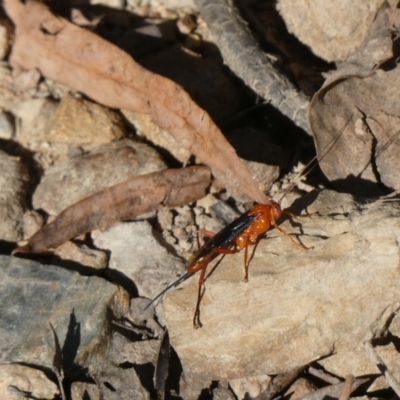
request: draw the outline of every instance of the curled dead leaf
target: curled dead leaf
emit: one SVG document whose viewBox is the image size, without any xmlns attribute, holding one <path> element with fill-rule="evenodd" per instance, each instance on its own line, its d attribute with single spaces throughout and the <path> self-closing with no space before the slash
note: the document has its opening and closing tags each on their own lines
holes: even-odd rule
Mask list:
<svg viewBox="0 0 400 400">
<path fill-rule="evenodd" d="M 59 17 L 54 16 L 43 4 L 33 1 L 24 4 L 18 0 L 5 0 L 3 4 L 8 14 L 16 26 L 16 36 L 10 60 L 11 64 L 28 69 L 37 68 L 44 76 L 62 83 L 109 107 L 150 114 L 155 122 L 173 136 L 178 143 L 197 156 L 202 162 L 210 167 L 214 176 L 223 182 L 225 186 L 235 194 L 245 194 L 257 202 L 265 203 L 269 201 L 256 181 L 207 113 L 196 104 L 182 87 L 170 80 L 146 70 L 136 63 L 129 55 L 105 40 L 89 31 L 82 29 Z"/>
<path fill-rule="evenodd" d="M 89 196 L 67 208 L 58 215 L 56 219 L 42 228 L 31 237 L 27 245 L 16 249 L 13 253 L 24 252 L 39 253 L 51 248 L 55 248 L 70 239 L 96 229 L 104 229 L 117 222 L 131 219 L 139 215 L 156 209 L 161 205 L 174 207 L 190 203 L 204 196 L 211 179 L 209 168 L 202 166 L 196 166 L 180 169 L 169 169 L 132 178 Z"/>
<path fill-rule="evenodd" d="M 400 190 L 400 172 L 397 167 L 400 161 L 400 154 L 398 150 L 400 143 L 400 101 L 398 95 L 398 88 L 400 84 L 400 67 L 393 62 L 398 55 L 394 53 L 394 42 L 396 38 L 393 33 L 393 24 L 399 26 L 399 12 L 385 10 L 367 41 L 343 63 L 333 75 L 327 79 L 324 85 L 314 97 L 309 108 L 309 119 L 318 154 L 324 157 L 320 164 L 326 176 L 337 184 L 340 189 L 364 195 L 380 192 L 378 184 L 382 183 L 390 189 Z M 324 150 L 328 144 L 344 128 L 343 132 L 330 152 L 325 157 Z"/>
</svg>

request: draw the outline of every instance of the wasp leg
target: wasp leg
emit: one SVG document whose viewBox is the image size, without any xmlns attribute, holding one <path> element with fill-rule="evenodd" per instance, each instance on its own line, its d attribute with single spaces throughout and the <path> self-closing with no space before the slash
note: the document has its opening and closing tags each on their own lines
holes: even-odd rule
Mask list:
<svg viewBox="0 0 400 400">
<path fill-rule="evenodd" d="M 305 250 L 310 250 L 314 248 L 313 246 L 311 247 L 307 247 L 301 243 L 295 241 L 292 236 L 288 233 L 282 228 L 280 227 L 275 223 L 273 223 L 274 227 L 279 230 L 279 231 L 290 239 L 293 243 L 299 247 L 300 247 Z"/>
</svg>

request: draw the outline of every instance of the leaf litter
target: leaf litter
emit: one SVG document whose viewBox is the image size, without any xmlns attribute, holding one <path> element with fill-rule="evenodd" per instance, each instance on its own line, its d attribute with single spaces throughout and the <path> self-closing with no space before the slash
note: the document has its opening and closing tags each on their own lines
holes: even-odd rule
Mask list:
<svg viewBox="0 0 400 400">
<path fill-rule="evenodd" d="M 96 229 L 104 229 L 120 221 L 126 221 L 164 205 L 171 207 L 175 207 L 193 202 L 204 196 L 211 180 L 209 169 L 203 165 L 177 169 L 168 169 L 158 172 L 143 175 L 132 178 L 96 193 L 81 200 L 62 211 L 53 221 L 43 227 L 30 238 L 27 244 L 14 250 L 14 253 L 26 252 L 39 253 L 49 249 L 57 247 L 68 240 Z"/>
<path fill-rule="evenodd" d="M 400 172 L 397 167 L 400 160 L 399 144 L 400 101 L 398 97 L 398 88 L 400 84 L 400 68 L 395 61 L 398 56 L 396 47 L 400 15 L 399 10 L 384 9 L 376 19 L 371 33 L 363 45 L 352 54 L 348 58 L 327 80 L 311 101 L 309 112 L 309 120 L 319 156 L 326 145 L 345 124 L 346 120 L 353 116 L 337 143 L 321 162 L 320 165 L 326 176 L 340 188 L 354 193 L 355 189 L 359 190 L 359 194 L 370 194 L 374 191 L 380 191 L 378 184 L 384 184 L 388 189 L 400 190 Z"/>
<path fill-rule="evenodd" d="M 325 160 L 327 164 L 331 163 L 334 170 L 342 168 L 342 163 L 345 167 L 349 164 L 350 172 L 346 171 L 345 179 L 349 176 L 360 177 L 369 180 L 376 177 L 378 171 L 383 171 L 384 167 L 390 171 L 391 166 L 389 162 L 383 163 L 383 157 L 388 160 L 390 152 L 397 148 L 397 133 L 395 132 L 391 136 L 386 134 L 384 123 L 392 117 L 391 126 L 395 129 L 398 114 L 392 115 L 386 109 L 382 110 L 378 106 L 386 105 L 384 101 L 387 94 L 381 96 L 376 103 L 368 108 L 371 95 L 376 88 L 371 84 L 371 87 L 362 87 L 360 83 L 366 81 L 374 76 L 379 78 L 396 69 L 388 70 L 381 68 L 381 64 L 393 56 L 381 55 L 374 58 L 370 56 L 373 63 L 370 67 L 364 60 L 357 65 L 357 61 L 361 60 L 356 57 L 351 62 L 348 60 L 346 71 L 346 63 L 343 64 L 343 70 L 339 69 L 343 74 L 334 75 L 332 79 L 328 80 L 324 87 L 314 99 L 310 111 L 310 124 L 314 127 L 316 137 L 315 139 L 320 152 L 327 147 L 322 141 L 328 142 L 332 139 L 326 139 L 319 137 L 319 129 L 322 128 L 323 133 L 337 135 L 337 133 L 346 123 L 347 119 L 354 115 L 354 117 L 342 136 L 348 136 L 351 134 L 355 137 L 356 149 L 347 157 L 352 160 L 347 163 L 338 162 L 334 156 L 330 161 L 327 155 Z M 61 65 L 67 65 L 66 69 L 73 69 L 67 59 L 71 57 L 71 54 L 67 55 L 63 61 L 61 56 L 52 46 L 46 47 L 46 41 L 41 42 L 36 49 L 42 47 L 42 52 L 32 51 L 33 55 L 24 53 L 21 49 L 21 37 L 17 36 L 17 45 L 14 50 L 13 57 L 14 62 L 24 66 L 32 62 L 35 68 L 39 68 L 44 75 L 64 82 L 70 86 L 84 93 L 98 101 L 101 96 L 111 97 L 102 104 L 110 105 L 106 102 L 108 101 L 116 103 L 115 107 L 120 107 L 119 103 L 118 94 L 122 97 L 121 101 L 129 102 L 134 104 L 133 109 L 137 112 L 145 112 L 152 116 L 152 118 L 158 122 L 161 127 L 168 130 L 172 134 L 177 135 L 177 140 L 186 145 L 188 149 L 198 156 L 203 162 L 207 163 L 207 155 L 213 161 L 209 163 L 215 176 L 224 179 L 225 185 L 232 190 L 236 186 L 230 180 L 235 173 L 230 171 L 228 167 L 236 163 L 240 163 L 240 159 L 231 158 L 229 154 L 230 147 L 227 147 L 223 141 L 218 142 L 220 147 L 214 147 L 213 139 L 195 136 L 204 133 L 204 126 L 196 126 L 195 118 L 200 117 L 201 124 L 205 118 L 211 132 L 219 132 L 217 128 L 213 126 L 211 120 L 207 121 L 208 115 L 188 100 L 187 94 L 178 86 L 169 81 L 166 91 L 160 96 L 160 100 L 155 97 L 155 88 L 160 91 L 156 84 L 147 92 L 141 89 L 146 85 L 137 84 L 141 87 L 136 88 L 133 83 L 129 79 L 133 74 L 128 72 L 128 89 L 131 93 L 137 91 L 135 99 L 128 94 L 124 93 L 124 85 L 121 80 L 114 78 L 119 75 L 113 71 L 109 74 L 112 78 L 110 83 L 102 74 L 102 72 L 97 70 L 99 79 L 96 83 L 104 82 L 104 87 L 93 88 L 84 80 L 92 73 L 85 70 L 86 64 L 93 68 L 97 67 L 85 61 L 82 66 L 78 64 L 78 73 L 76 76 L 80 79 L 76 79 L 77 86 L 71 83 L 71 76 L 70 71 L 66 71 L 68 76 L 67 82 L 62 76 L 65 71 L 60 71 Z M 130 189 L 129 185 L 120 191 L 113 192 L 117 185 L 102 192 L 107 210 L 105 219 L 95 220 L 97 213 L 91 213 L 85 214 L 86 220 L 81 223 L 80 231 L 93 230 L 92 226 L 103 228 L 103 224 L 113 223 L 113 221 L 121 220 L 121 215 L 115 216 L 120 210 L 115 205 L 119 205 L 118 200 L 128 206 L 122 209 L 122 214 L 129 215 L 129 219 L 137 213 L 141 213 L 142 200 L 147 199 L 147 186 L 148 182 L 143 181 L 141 186 L 142 192 L 139 191 L 135 192 L 137 197 L 132 198 L 124 196 Z M 85 199 L 67 209 L 53 222 L 58 222 L 53 225 L 49 224 L 50 230 L 41 237 L 39 233 L 34 241 L 35 234 L 28 245 L 37 251 L 51 247 L 51 236 L 58 234 L 59 227 L 64 236 L 63 241 L 68 236 L 73 238 L 77 234 L 67 229 L 80 223 L 79 212 L 80 208 L 74 208 L 89 199 Z M 45 17 L 41 17 L 38 11 L 35 17 L 32 17 L 32 21 L 39 20 L 43 18 L 41 22 L 40 32 L 36 32 L 36 36 L 42 36 L 51 42 L 54 38 L 52 45 L 59 45 L 59 38 L 66 40 L 61 35 L 71 27 L 66 26 L 58 23 L 65 21 L 60 18 L 55 19 L 42 5 L 33 5 L 44 13 Z M 171 186 L 152 202 L 150 201 L 143 206 L 143 209 L 149 209 L 156 208 L 161 203 L 169 205 L 174 203 L 173 201 L 169 203 L 166 199 L 175 197 L 170 194 L 181 190 Z M 29 9 L 30 13 L 33 9 L 32 2 L 28 2 L 26 6 L 15 0 L 5 0 L 6 9 L 13 8 L 15 12 L 19 6 L 20 16 Z M 18 22 L 14 21 L 20 31 L 24 31 L 26 36 L 32 35 L 32 38 L 22 37 L 29 49 L 30 41 L 36 40 L 34 31 L 29 32 L 29 26 L 26 30 L 23 25 L 26 15 Z M 139 73 L 140 79 L 146 80 L 157 79 L 161 83 L 160 76 L 152 75 L 147 71 L 144 70 Z M 340 146 L 340 150 L 335 152 L 351 151 L 353 144 L 345 141 L 335 146 L 335 148 Z M 53 51 L 57 60 L 58 57 L 58 62 L 54 62 L 52 67 L 48 70 L 45 64 L 46 57 L 50 57 Z M 221 148 L 227 151 L 222 156 L 223 160 L 227 157 L 230 162 L 219 164 L 213 164 L 214 159 L 221 156 Z M 345 105 L 341 108 L 339 96 L 341 91 L 347 94 Z M 86 204 L 87 208 L 96 204 L 101 208 L 102 202 L 98 203 L 94 196 Z M 371 151 L 371 147 L 374 151 L 376 165 L 370 160 L 371 156 L 364 156 L 366 152 Z M 256 194 L 258 189 L 252 192 L 244 187 L 250 197 L 257 198 L 261 194 Z M 179 98 L 176 105 L 172 104 L 173 110 L 169 108 L 176 93 L 178 93 Z M 394 89 L 397 86 L 393 77 L 391 83 L 388 76 L 389 84 L 387 82 L 386 87 L 390 89 L 392 84 Z M 94 94 L 86 92 L 80 88 L 77 88 L 80 84 L 92 90 Z M 103 40 L 103 45 L 106 54 L 112 46 Z M 44 60 L 29 60 L 30 56 L 36 57 L 39 53 Z M 355 171 L 352 163 L 361 159 L 360 165 Z M 389 49 L 394 39 L 389 36 L 385 36 L 385 40 L 389 38 L 388 47 Z M 347 81 L 350 81 L 356 88 L 343 86 Z M 101 52 L 93 50 L 93 56 L 104 56 Z M 189 197 L 193 195 L 192 190 L 188 190 L 185 194 Z M 242 171 L 237 179 L 240 180 L 246 173 Z M 116 193 L 121 196 L 116 200 L 112 195 Z M 374 85 L 378 87 L 380 83 L 378 78 Z M 72 217 L 72 223 L 67 220 L 66 216 Z M 112 91 L 112 96 L 109 95 L 109 89 L 116 89 Z M 148 179 L 148 177 L 140 177 L 134 179 Z M 180 201 L 182 197 L 180 193 L 177 197 Z M 382 42 L 380 42 L 379 48 L 382 50 Z M 106 68 L 110 66 L 113 63 L 107 63 Z M 379 137 L 384 140 L 379 143 Z M 395 150 L 392 158 L 396 157 Z M 126 59 L 121 60 L 122 65 Z M 214 152 L 211 148 L 218 149 Z M 134 211 L 130 214 L 131 207 Z M 193 115 L 190 114 L 193 109 L 194 110 Z M 205 181 L 199 185 L 205 185 Z M 55 77 L 58 72 L 60 76 Z M 77 42 L 81 43 L 84 42 L 80 40 Z M 373 137 L 370 140 L 371 132 Z M 102 89 L 106 89 L 103 94 Z M 339 93 L 334 93 L 336 89 Z M 81 33 L 86 35 L 88 32 Z M 31 65 L 26 68 L 32 68 Z M 339 180 L 345 178 L 339 177 Z M 356 83 L 360 84 L 359 88 Z M 391 148 L 392 144 L 395 149 Z M 98 192 L 95 196 L 100 195 Z M 25 8 L 23 12 L 21 8 Z M 332 98 L 328 96 L 332 94 Z M 372 113 L 376 110 L 376 114 Z M 382 160 L 382 164 L 378 163 Z M 59 236 L 57 240 L 61 240 Z"/>
<path fill-rule="evenodd" d="M 108 107 L 149 114 L 157 124 L 168 132 L 184 147 L 197 156 L 199 160 L 210 167 L 215 178 L 219 180 L 234 194 L 245 194 L 255 201 L 265 203 L 269 201 L 259 184 L 253 179 L 252 175 L 207 113 L 196 104 L 182 87 L 170 80 L 144 69 L 123 51 L 95 34 L 74 25 L 63 18 L 54 16 L 43 4 L 32 2 L 24 4 L 18 0 L 5 0 L 4 5 L 6 11 L 16 26 L 16 36 L 10 60 L 12 65 L 28 69 L 38 69 L 45 77 L 56 80 Z"/>
</svg>

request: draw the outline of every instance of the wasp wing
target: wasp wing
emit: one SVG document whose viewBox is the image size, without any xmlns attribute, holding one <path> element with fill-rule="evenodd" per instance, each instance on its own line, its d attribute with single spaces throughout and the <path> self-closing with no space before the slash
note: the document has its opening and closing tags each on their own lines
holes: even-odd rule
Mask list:
<svg viewBox="0 0 400 400">
<path fill-rule="evenodd" d="M 247 228 L 251 225 L 251 223 L 259 216 L 256 214 L 251 214 L 247 212 L 241 215 L 235 220 L 229 224 L 224 228 L 208 240 L 191 259 L 191 263 L 194 264 L 204 257 L 209 255 L 214 248 L 218 248 L 229 247 L 234 239 Z"/>
</svg>

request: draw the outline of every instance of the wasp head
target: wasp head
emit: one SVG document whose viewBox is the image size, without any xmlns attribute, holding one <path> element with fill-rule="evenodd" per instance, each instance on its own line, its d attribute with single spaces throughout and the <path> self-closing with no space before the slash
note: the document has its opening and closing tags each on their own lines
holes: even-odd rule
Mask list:
<svg viewBox="0 0 400 400">
<path fill-rule="evenodd" d="M 276 202 L 272 202 L 271 206 L 272 208 L 272 212 L 275 220 L 279 219 L 279 218 L 282 214 L 282 210 L 280 204 Z"/>
</svg>

